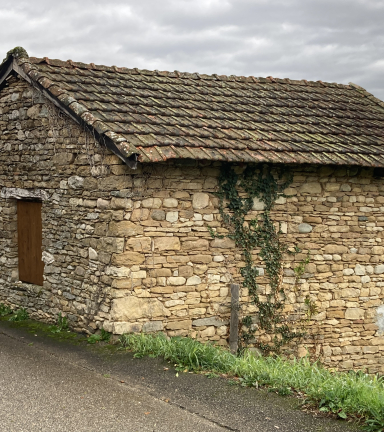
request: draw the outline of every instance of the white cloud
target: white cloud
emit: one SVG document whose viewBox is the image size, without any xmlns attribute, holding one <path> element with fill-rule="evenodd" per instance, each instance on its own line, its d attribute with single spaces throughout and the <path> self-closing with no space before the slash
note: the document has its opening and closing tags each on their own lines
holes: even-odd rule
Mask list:
<svg viewBox="0 0 384 432">
<path fill-rule="evenodd" d="M 345 83 L 354 81 L 384 100 L 383 68 L 384 50 L 384 36 L 382 29 L 384 14 L 384 0 L 161 0 L 91 0 L 56 2 L 49 0 L 19 1 L 0 0 L 0 59 L 11 48 L 20 45 L 26 48 L 30 55 L 75 60 L 102 64 L 165 70 L 174 70 L 207 73 L 287 77 L 294 79 L 333 81 Z"/>
</svg>

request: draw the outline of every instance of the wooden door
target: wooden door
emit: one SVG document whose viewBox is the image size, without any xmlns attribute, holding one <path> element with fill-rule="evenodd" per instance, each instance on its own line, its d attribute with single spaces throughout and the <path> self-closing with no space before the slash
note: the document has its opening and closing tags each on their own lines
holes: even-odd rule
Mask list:
<svg viewBox="0 0 384 432">
<path fill-rule="evenodd" d="M 18 241 L 18 256 L 19 280 L 25 282 L 43 286 L 43 281 L 44 264 L 42 261 L 42 227 L 41 210 L 42 204 L 39 202 L 32 202 L 17 200 L 17 207 Z"/>
</svg>

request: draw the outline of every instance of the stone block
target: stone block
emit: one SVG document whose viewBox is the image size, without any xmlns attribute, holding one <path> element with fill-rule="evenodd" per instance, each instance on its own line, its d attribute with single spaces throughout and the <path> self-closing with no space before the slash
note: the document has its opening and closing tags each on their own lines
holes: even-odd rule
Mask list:
<svg viewBox="0 0 384 432">
<path fill-rule="evenodd" d="M 374 271 L 375 274 L 383 274 L 384 272 L 384 265 L 382 264 L 375 266 Z"/>
<path fill-rule="evenodd" d="M 265 209 L 265 205 L 263 201 L 260 200 L 256 197 L 254 197 L 253 200 L 252 210 L 255 211 L 261 211 Z"/>
<path fill-rule="evenodd" d="M 178 276 L 186 277 L 187 278 L 193 275 L 193 268 L 194 267 L 186 265 L 188 266 L 180 266 L 178 270 Z"/>
<path fill-rule="evenodd" d="M 186 279 L 183 277 L 170 277 L 167 279 L 168 285 L 172 285 L 177 286 L 184 285 L 186 283 Z"/>
<path fill-rule="evenodd" d="M 353 288 L 346 288 L 341 290 L 341 297 L 344 298 L 355 298 L 359 297 L 360 293 L 360 290 Z"/>
<path fill-rule="evenodd" d="M 114 277 L 123 278 L 129 277 L 131 274 L 131 272 L 130 268 L 126 267 L 121 267 L 111 266 L 106 269 L 106 274 L 110 275 Z"/>
<path fill-rule="evenodd" d="M 367 207 L 363 206 L 364 207 L 360 207 L 359 209 L 362 213 L 363 212 L 367 213 L 372 212 L 372 208 L 371 207 Z"/>
<path fill-rule="evenodd" d="M 193 263 L 199 263 L 206 264 L 211 262 L 212 260 L 212 259 L 211 255 L 203 255 L 199 254 L 197 255 L 192 255 L 189 257 L 189 261 L 190 261 Z"/>
<path fill-rule="evenodd" d="M 383 255 L 384 253 L 384 247 L 380 246 L 374 246 L 372 249 L 372 254 L 375 255 Z"/>
<path fill-rule="evenodd" d="M 142 254 L 137 252 L 127 251 L 125 252 L 120 254 L 116 254 L 112 256 L 112 264 L 118 266 L 129 266 L 137 264 L 142 264 L 145 260 L 145 256 Z"/>
<path fill-rule="evenodd" d="M 134 320 L 144 318 L 148 318 L 150 319 L 162 316 L 169 316 L 170 313 L 159 300 L 152 298 L 138 298 L 134 296 L 130 296 L 112 300 L 111 313 L 110 311 L 112 321 L 123 321 Z"/>
<path fill-rule="evenodd" d="M 298 348 L 297 352 L 297 356 L 300 358 L 306 357 L 308 355 L 308 351 L 307 348 L 301 346 L 301 347 Z"/>
<path fill-rule="evenodd" d="M 115 279 L 113 280 L 112 284 L 112 288 L 117 289 L 133 290 L 137 284 L 137 283 L 132 281 L 134 280 L 130 277 L 129 278 Z"/>
<path fill-rule="evenodd" d="M 380 336 L 382 337 L 375 337 L 370 340 L 370 343 L 375 346 L 384 346 L 384 336 Z"/>
<path fill-rule="evenodd" d="M 147 220 L 149 216 L 150 210 L 145 208 L 144 208 L 133 209 L 130 220 L 133 222 L 142 221 L 143 221 Z"/>
<path fill-rule="evenodd" d="M 153 210 L 151 213 L 151 217 L 152 219 L 157 221 L 161 221 L 165 220 L 166 216 L 166 214 L 164 210 Z"/>
<path fill-rule="evenodd" d="M 180 250 L 180 241 L 178 237 L 173 236 L 171 237 L 156 237 L 154 240 L 154 250 L 157 251 L 178 250 Z"/>
<path fill-rule="evenodd" d="M 209 248 L 209 244 L 208 240 L 202 239 L 198 239 L 200 240 L 187 241 L 183 242 L 182 247 L 183 250 L 199 250 L 197 251 L 208 250 Z"/>
<path fill-rule="evenodd" d="M 333 244 L 329 244 L 324 247 L 324 252 L 327 254 L 343 254 L 348 252 L 348 248 L 346 246 Z"/>
<path fill-rule="evenodd" d="M 113 333 L 121 335 L 122 334 L 136 333 L 140 333 L 142 329 L 143 324 L 141 323 L 120 322 L 116 322 L 114 323 L 113 324 Z"/>
<path fill-rule="evenodd" d="M 144 279 L 148 276 L 147 275 L 145 270 L 141 270 L 137 271 L 132 271 L 131 275 L 133 279 Z"/>
<path fill-rule="evenodd" d="M 158 287 L 151 288 L 151 293 L 158 294 L 171 294 L 174 292 L 174 288 L 171 286 L 156 286 Z"/>
<path fill-rule="evenodd" d="M 331 192 L 335 191 L 339 191 L 340 188 L 340 184 L 335 182 L 326 182 L 324 186 L 325 190 Z"/>
<path fill-rule="evenodd" d="M 203 318 L 197 319 L 192 322 L 193 327 L 210 326 L 220 327 L 229 323 L 228 320 L 222 320 L 218 317 L 214 316 L 214 317 Z"/>
<path fill-rule="evenodd" d="M 313 229 L 313 228 L 310 224 L 306 223 L 301 223 L 298 227 L 298 228 L 299 233 L 310 233 Z"/>
<path fill-rule="evenodd" d="M 162 268 L 158 269 L 154 269 L 150 270 L 150 273 L 151 277 L 168 277 L 172 276 L 172 273 L 170 269 L 168 268 Z"/>
<path fill-rule="evenodd" d="M 163 323 L 162 321 L 151 321 L 143 324 L 142 331 L 145 333 L 151 333 L 156 332 L 163 331 L 164 328 Z"/>
<path fill-rule="evenodd" d="M 366 270 L 364 266 L 363 265 L 357 264 L 355 267 L 354 271 L 356 275 L 361 276 L 365 275 L 366 274 Z"/>
<path fill-rule="evenodd" d="M 359 346 L 350 345 L 346 345 L 341 348 L 342 353 L 345 354 L 357 354 L 361 352 L 361 347 Z"/>
<path fill-rule="evenodd" d="M 226 326 L 221 326 L 217 328 L 216 333 L 216 334 L 220 336 L 224 336 L 226 335 L 228 331 L 228 327 Z"/>
<path fill-rule="evenodd" d="M 73 153 L 67 152 L 62 152 L 55 154 L 52 158 L 53 165 L 54 164 L 66 166 L 72 164 L 75 158 Z"/>
<path fill-rule="evenodd" d="M 109 191 L 113 190 L 118 191 L 126 188 L 130 186 L 131 186 L 132 182 L 131 181 L 128 177 L 124 176 L 106 176 L 108 177 L 103 177 L 98 180 L 98 189 L 100 190 Z"/>
<path fill-rule="evenodd" d="M 321 194 L 322 191 L 321 184 L 317 182 L 306 182 L 299 188 L 299 192 L 301 193 L 316 194 Z"/>
<path fill-rule="evenodd" d="M 192 321 L 193 320 L 184 320 L 180 321 L 175 321 L 169 322 L 166 324 L 166 328 L 169 330 L 177 330 L 184 329 L 186 330 L 191 329 Z"/>
<path fill-rule="evenodd" d="M 133 203 L 131 199 L 125 198 L 119 198 L 113 197 L 111 200 L 111 201 L 110 205 L 112 209 L 125 209 L 127 210 L 132 209 Z"/>
<path fill-rule="evenodd" d="M 352 189 L 350 185 L 348 184 L 342 184 L 340 188 L 340 191 L 346 192 L 350 192 Z"/>
<path fill-rule="evenodd" d="M 232 249 L 236 247 L 235 242 L 232 240 L 228 238 L 222 238 L 224 239 L 216 238 L 211 242 L 211 247 L 213 248 Z"/>
<path fill-rule="evenodd" d="M 102 237 L 102 238 L 98 240 L 98 249 L 103 251 L 106 252 L 123 252 L 124 248 L 124 239 L 122 238 L 110 237 Z"/>
<path fill-rule="evenodd" d="M 109 264 L 111 260 L 111 254 L 107 252 L 103 251 L 99 251 L 98 254 L 98 258 L 101 263 L 105 264 Z"/>
<path fill-rule="evenodd" d="M 310 224 L 322 224 L 322 219 L 321 217 L 307 216 L 305 218 L 304 216 L 303 222 Z"/>
<path fill-rule="evenodd" d="M 124 237 L 130 237 L 143 234 L 143 227 L 130 221 L 125 221 L 117 222 L 113 221 L 109 223 L 109 227 L 108 234 L 109 236 Z"/>
<path fill-rule="evenodd" d="M 187 287 L 188 286 L 192 286 L 201 284 L 201 282 L 202 282 L 200 277 L 196 275 L 193 276 L 188 278 L 186 282 Z"/>
<path fill-rule="evenodd" d="M 42 109 L 42 105 L 41 104 L 37 104 L 27 109 L 27 117 L 31 119 L 37 119 L 39 116 Z M 17 116 L 15 114 L 11 119 L 19 118 L 18 117 L 18 113 Z"/>
<path fill-rule="evenodd" d="M 355 320 L 359 320 L 364 318 L 364 309 L 358 308 L 347 308 L 345 312 L 345 319 Z"/>
<path fill-rule="evenodd" d="M 377 346 L 364 346 L 363 345 L 362 350 L 364 354 L 377 353 L 379 351 L 379 347 Z"/>
<path fill-rule="evenodd" d="M 203 338 L 208 337 L 214 336 L 215 334 L 215 327 L 211 326 L 209 327 L 208 327 L 204 330 L 199 333 L 199 336 Z"/>
<path fill-rule="evenodd" d="M 179 217 L 185 219 L 190 219 L 194 217 L 194 212 L 190 210 L 181 210 L 179 213 Z"/>
<path fill-rule="evenodd" d="M 151 250 L 151 238 L 147 237 L 136 237 L 132 238 L 127 241 L 126 248 L 130 248 L 137 252 L 150 252 Z"/>
<path fill-rule="evenodd" d="M 331 347 L 327 346 L 323 346 L 322 348 L 323 352 L 323 356 L 326 357 L 330 357 L 332 355 L 332 351 Z"/>
<path fill-rule="evenodd" d="M 98 254 L 93 248 L 89 247 L 88 253 L 90 261 L 91 260 L 97 260 L 98 258 Z"/>
<path fill-rule="evenodd" d="M 209 204 L 209 195 L 205 193 L 195 193 L 194 195 L 193 193 L 192 204 L 193 208 L 196 209 L 202 209 L 206 208 Z"/>
<path fill-rule="evenodd" d="M 166 216 L 166 220 L 171 223 L 177 222 L 178 218 L 178 212 L 176 211 L 172 212 L 167 212 Z"/>
<path fill-rule="evenodd" d="M 84 178 L 83 178 L 79 176 L 72 176 L 68 178 L 68 186 L 73 189 L 82 189 L 83 187 L 84 182 Z"/>
<path fill-rule="evenodd" d="M 142 201 L 142 207 L 147 208 L 153 208 L 157 209 L 161 208 L 162 203 L 161 199 L 157 198 L 149 198 Z"/>
<path fill-rule="evenodd" d="M 177 208 L 178 206 L 178 200 L 177 200 L 174 198 L 164 198 L 163 201 L 163 207 L 170 208 Z"/>
<path fill-rule="evenodd" d="M 279 196 L 275 202 L 276 204 L 281 205 L 285 204 L 287 201 L 287 199 L 285 197 L 281 196 Z"/>
<path fill-rule="evenodd" d="M 110 206 L 110 201 L 102 199 L 103 198 L 98 198 L 97 203 L 97 208 L 102 209 L 100 210 L 105 210 L 109 208 Z"/>
</svg>

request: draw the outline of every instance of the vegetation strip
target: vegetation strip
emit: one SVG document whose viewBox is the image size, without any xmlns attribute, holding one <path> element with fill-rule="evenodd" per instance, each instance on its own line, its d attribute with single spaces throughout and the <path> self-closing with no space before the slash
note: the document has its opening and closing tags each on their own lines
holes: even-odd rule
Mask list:
<svg viewBox="0 0 384 432">
<path fill-rule="evenodd" d="M 134 352 L 136 357 L 150 356 L 155 357 L 161 357 L 176 364 L 178 368 L 190 371 L 207 371 L 224 374 L 234 377 L 238 377 L 242 385 L 255 387 L 264 386 L 275 390 L 282 395 L 297 392 L 305 397 L 305 402 L 317 407 L 321 412 L 331 412 L 344 419 L 349 418 L 364 424 L 364 429 L 371 432 L 382 432 L 384 428 L 384 378 L 359 372 L 338 372 L 326 369 L 318 362 L 312 363 L 306 358 L 298 360 L 288 360 L 276 356 L 264 357 L 260 356 L 256 357 L 246 350 L 242 356 L 235 356 L 225 349 L 209 344 L 204 344 L 189 338 L 167 338 L 161 334 L 154 336 L 142 334 L 138 335 L 128 334 L 121 336 L 120 341 L 124 347 Z"/>
<path fill-rule="evenodd" d="M 197 372 L 207 371 L 211 377 L 221 374 L 238 379 L 240 385 L 254 387 L 266 387 L 282 395 L 288 395 L 294 392 L 305 398 L 305 402 L 317 408 L 321 411 L 336 414 L 341 418 L 354 420 L 364 425 L 364 430 L 371 432 L 384 432 L 384 376 L 370 375 L 360 372 L 337 372 L 323 367 L 319 362 L 311 363 L 308 358 L 290 360 L 277 356 L 255 356 L 246 350 L 239 356 L 234 355 L 227 350 L 209 343 L 204 344 L 190 338 L 167 338 L 163 333 L 157 335 L 139 334 L 125 334 L 120 337 L 120 342 L 123 348 L 133 351 L 136 357 L 161 357 L 175 364 L 178 370 Z M 74 337 L 78 335 L 69 330 L 66 318 L 59 314 L 56 325 L 48 325 L 31 321 L 25 309 L 13 310 L 0 302 L 0 319 L 21 324 L 26 321 L 28 327 L 35 329 L 36 325 L 47 334 Z M 83 340 L 91 344 L 109 341 L 111 335 L 106 331 Z"/>
</svg>

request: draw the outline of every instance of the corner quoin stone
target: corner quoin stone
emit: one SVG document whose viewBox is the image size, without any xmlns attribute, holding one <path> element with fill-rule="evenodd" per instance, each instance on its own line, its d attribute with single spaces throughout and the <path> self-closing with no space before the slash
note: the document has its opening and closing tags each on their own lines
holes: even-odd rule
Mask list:
<svg viewBox="0 0 384 432">
<path fill-rule="evenodd" d="M 129 237 L 137 235 L 143 234 L 143 227 L 139 225 L 129 221 L 125 221 L 117 222 L 112 221 L 109 225 L 109 229 L 108 234 L 109 236 L 124 237 Z"/>
<path fill-rule="evenodd" d="M 145 260 L 145 256 L 141 253 L 128 251 L 123 253 L 114 255 L 112 258 L 112 264 L 118 266 L 125 266 L 129 265 L 142 264 Z"/>
<path fill-rule="evenodd" d="M 127 321 L 145 318 L 153 319 L 152 318 L 169 316 L 170 312 L 166 309 L 160 301 L 154 298 L 139 298 L 132 296 L 115 299 L 112 301 L 111 314 L 111 321 Z"/>
</svg>

